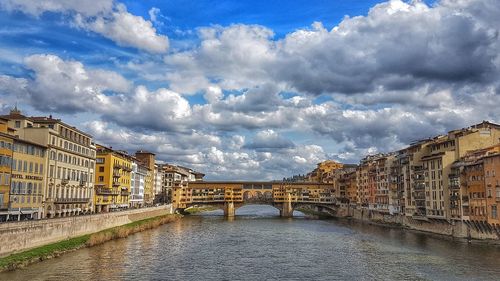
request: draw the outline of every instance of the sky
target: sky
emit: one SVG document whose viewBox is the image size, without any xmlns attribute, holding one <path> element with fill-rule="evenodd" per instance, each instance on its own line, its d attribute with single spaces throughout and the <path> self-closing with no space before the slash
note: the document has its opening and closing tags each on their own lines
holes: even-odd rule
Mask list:
<svg viewBox="0 0 500 281">
<path fill-rule="evenodd" d="M 208 180 L 271 180 L 309 172 L 320 161 L 331 159 L 345 163 L 357 163 L 364 155 L 396 151 L 415 141 L 484 121 L 499 122 L 500 80 L 500 6 L 496 0 L 390 1 L 304 1 L 212 1 L 150 0 L 146 1 L 20 0 L 1 0 L 0 5 L 0 113 L 7 113 L 16 104 L 27 116 L 52 115 L 91 134 L 98 143 L 133 152 L 140 149 L 154 152 L 158 160 L 190 167 L 206 174 Z"/>
</svg>

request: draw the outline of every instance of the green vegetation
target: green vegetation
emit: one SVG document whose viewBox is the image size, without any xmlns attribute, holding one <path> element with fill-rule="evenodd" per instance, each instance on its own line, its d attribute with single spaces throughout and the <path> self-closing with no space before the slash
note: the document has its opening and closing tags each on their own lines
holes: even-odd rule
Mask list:
<svg viewBox="0 0 500 281">
<path fill-rule="evenodd" d="M 137 221 L 124 225 L 106 229 L 96 233 L 81 236 L 39 247 L 19 253 L 16 253 L 0 259 L 0 272 L 14 270 L 42 260 L 53 258 L 65 253 L 85 247 L 95 246 L 114 239 L 126 237 L 134 233 L 154 228 L 160 225 L 171 222 L 181 217 L 178 215 L 163 215 L 142 220 Z"/>
<path fill-rule="evenodd" d="M 194 214 L 207 211 L 211 211 L 218 210 L 218 208 L 213 206 L 197 206 L 195 207 L 191 207 L 184 210 L 184 213 L 189 214 Z"/>
<path fill-rule="evenodd" d="M 59 256 L 60 254 L 81 248 L 86 246 L 86 244 L 89 239 L 90 235 L 85 235 L 47 245 L 39 247 L 26 251 L 19 253 L 13 254 L 4 258 L 0 258 L 0 271 L 4 271 L 13 270 L 27 265 L 35 262 Z"/>
</svg>

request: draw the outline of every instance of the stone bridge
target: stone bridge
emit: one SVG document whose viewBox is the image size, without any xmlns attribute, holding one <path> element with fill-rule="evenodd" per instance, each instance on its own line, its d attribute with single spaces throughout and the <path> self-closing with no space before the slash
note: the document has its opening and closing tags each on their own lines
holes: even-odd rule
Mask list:
<svg viewBox="0 0 500 281">
<path fill-rule="evenodd" d="M 197 205 L 209 205 L 217 207 L 224 210 L 224 215 L 228 217 L 234 216 L 236 209 L 246 204 L 267 204 L 273 206 L 279 210 L 282 217 L 292 217 L 294 209 L 304 208 L 335 215 L 337 208 L 333 184 L 315 183 L 262 182 L 239 182 L 202 181 L 198 182 L 190 182 L 186 185 L 178 185 L 174 187 L 173 202 L 174 209 L 183 209 Z"/>
</svg>

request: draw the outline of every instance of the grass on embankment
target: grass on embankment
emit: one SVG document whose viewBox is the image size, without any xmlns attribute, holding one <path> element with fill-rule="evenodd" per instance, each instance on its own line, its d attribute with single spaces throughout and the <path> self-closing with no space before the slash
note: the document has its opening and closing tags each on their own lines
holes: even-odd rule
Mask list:
<svg viewBox="0 0 500 281">
<path fill-rule="evenodd" d="M 178 219 L 180 215 L 163 215 L 133 222 L 128 224 L 107 229 L 91 234 L 81 236 L 39 247 L 22 252 L 13 254 L 3 258 L 0 258 L 0 272 L 13 270 L 24 267 L 30 264 L 59 256 L 62 254 L 82 248 L 95 246 L 114 239 L 123 238 L 135 233 L 149 229 L 151 229 L 163 224 L 171 222 Z"/>
</svg>

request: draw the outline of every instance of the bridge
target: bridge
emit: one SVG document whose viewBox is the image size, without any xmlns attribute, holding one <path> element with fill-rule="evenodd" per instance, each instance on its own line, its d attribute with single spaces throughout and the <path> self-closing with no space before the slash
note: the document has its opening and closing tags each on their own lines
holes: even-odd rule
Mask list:
<svg viewBox="0 0 500 281">
<path fill-rule="evenodd" d="M 299 183 L 277 182 L 243 182 L 202 181 L 198 182 L 190 182 L 187 184 L 175 184 L 173 194 L 173 205 L 175 209 L 182 210 L 191 206 L 200 205 L 209 205 L 222 209 L 226 217 L 234 217 L 236 209 L 246 204 L 267 204 L 273 206 L 279 210 L 282 217 L 292 217 L 294 209 L 309 209 L 320 212 L 324 212 L 335 215 L 337 209 L 333 184 L 317 183 Z"/>
</svg>

